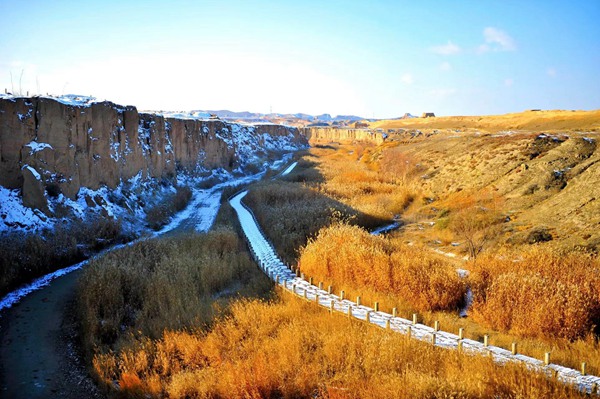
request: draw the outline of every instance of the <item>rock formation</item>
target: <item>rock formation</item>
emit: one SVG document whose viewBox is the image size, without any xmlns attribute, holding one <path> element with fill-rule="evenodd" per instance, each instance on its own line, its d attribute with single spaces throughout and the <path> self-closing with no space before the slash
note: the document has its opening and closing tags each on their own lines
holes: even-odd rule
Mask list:
<svg viewBox="0 0 600 399">
<path fill-rule="evenodd" d="M 329 142 L 333 141 L 342 142 L 365 141 L 371 142 L 377 144 L 382 144 L 386 136 L 380 132 L 374 131 L 367 129 L 338 128 L 328 127 L 308 127 L 300 129 L 304 136 L 308 138 L 310 142 Z"/>
<path fill-rule="evenodd" d="M 165 117 L 159 114 L 139 113 L 135 107 L 118 105 L 108 101 L 80 103 L 47 97 L 20 98 L 0 97 L 0 185 L 10 189 L 20 189 L 26 205 L 46 212 L 44 194 L 57 195 L 61 193 L 74 200 L 82 186 L 95 190 L 102 186 L 114 188 L 120 183 L 141 173 L 142 178 L 172 178 L 182 171 L 191 173 L 216 168 L 223 168 L 230 171 L 244 165 L 250 157 L 268 152 L 278 140 L 305 145 L 306 139 L 296 128 L 265 124 L 256 126 L 233 124 L 218 120 L 186 119 Z"/>
</svg>

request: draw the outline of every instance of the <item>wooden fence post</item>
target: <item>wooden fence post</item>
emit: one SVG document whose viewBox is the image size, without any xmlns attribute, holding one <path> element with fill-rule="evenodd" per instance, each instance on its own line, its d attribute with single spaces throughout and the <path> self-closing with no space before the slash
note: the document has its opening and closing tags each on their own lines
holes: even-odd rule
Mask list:
<svg viewBox="0 0 600 399">
<path fill-rule="evenodd" d="M 434 345 L 435 347 L 436 341 L 436 333 L 432 333 L 432 345 Z"/>
<path fill-rule="evenodd" d="M 312 285 L 313 285 L 313 279 L 311 276 L 309 279 L 309 284 Z"/>
<path fill-rule="evenodd" d="M 379 311 L 379 304 L 380 303 L 376 302 L 374 304 L 374 311 L 377 312 Z"/>
<path fill-rule="evenodd" d="M 459 328 L 459 340 L 465 339 L 464 338 L 464 328 Z"/>
<path fill-rule="evenodd" d="M 319 305 L 319 296 L 317 293 L 315 296 L 315 302 L 318 307 Z"/>
<path fill-rule="evenodd" d="M 319 290 L 323 290 L 323 282 L 319 282 Z"/>
<path fill-rule="evenodd" d="M 357 306 L 360 306 L 361 304 L 361 300 L 360 296 L 357 296 L 356 301 Z"/>
<path fill-rule="evenodd" d="M 484 335 L 484 343 L 483 341 L 484 347 L 488 347 L 489 345 L 489 337 L 486 333 L 486 335 Z"/>
<path fill-rule="evenodd" d="M 328 287 L 328 294 L 332 294 L 332 287 L 330 284 Z"/>
<path fill-rule="evenodd" d="M 584 377 L 586 374 L 586 364 L 587 363 L 583 362 L 581 364 L 581 373 Z"/>
<path fill-rule="evenodd" d="M 439 321 L 435 321 L 434 324 L 434 329 L 436 332 L 440 330 Z"/>
<path fill-rule="evenodd" d="M 370 312 L 367 312 L 366 315 L 366 322 L 369 323 L 370 323 Z"/>
<path fill-rule="evenodd" d="M 412 328 L 413 327 L 409 326 L 407 328 L 407 338 L 410 339 L 412 334 Z"/>
<path fill-rule="evenodd" d="M 352 317 L 352 310 L 351 306 L 348 306 L 348 312 L 347 310 L 348 318 L 350 318 Z"/>
<path fill-rule="evenodd" d="M 390 329 L 391 328 L 390 321 L 389 319 L 386 319 L 386 329 Z"/>
<path fill-rule="evenodd" d="M 546 352 L 544 355 L 544 365 L 547 366 L 550 364 L 550 352 Z"/>
<path fill-rule="evenodd" d="M 345 294 L 344 290 L 341 290 L 340 295 L 340 299 L 343 300 L 344 300 Z"/>
<path fill-rule="evenodd" d="M 397 308 L 394 307 L 392 310 L 392 317 L 397 317 Z"/>
<path fill-rule="evenodd" d="M 511 351 L 512 355 L 516 355 L 518 353 L 518 349 L 517 342 L 513 342 L 512 344 Z"/>
<path fill-rule="evenodd" d="M 333 298 L 330 302 L 330 313 L 333 314 L 334 308 L 334 302 Z"/>
<path fill-rule="evenodd" d="M 417 324 L 417 313 L 413 313 L 412 318 L 412 324 L 415 325 Z"/>
</svg>

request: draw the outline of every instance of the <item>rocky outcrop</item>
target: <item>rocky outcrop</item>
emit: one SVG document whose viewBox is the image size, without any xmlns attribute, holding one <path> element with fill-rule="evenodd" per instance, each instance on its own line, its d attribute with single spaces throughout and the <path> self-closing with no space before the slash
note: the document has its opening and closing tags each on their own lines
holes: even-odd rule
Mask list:
<svg viewBox="0 0 600 399">
<path fill-rule="evenodd" d="M 218 120 L 185 119 L 165 117 L 159 114 L 139 113 L 135 107 L 118 105 L 111 102 L 94 102 L 78 103 L 47 97 L 20 98 L 6 97 L 0 99 L 0 185 L 10 189 L 21 189 L 29 207 L 44 207 L 38 191 L 52 195 L 63 194 L 73 200 L 82 186 L 95 190 L 102 186 L 114 188 L 121 182 L 140 174 L 142 178 L 173 178 L 181 171 L 191 173 L 216 168 L 231 170 L 244 165 L 249 156 L 267 153 L 273 140 L 284 139 L 290 142 L 306 144 L 306 139 L 296 128 L 274 125 L 237 125 Z"/>
<path fill-rule="evenodd" d="M 377 144 L 382 144 L 386 136 L 383 133 L 366 129 L 339 128 L 329 127 L 308 127 L 302 129 L 303 136 L 306 136 L 311 143 L 326 142 L 344 142 L 365 141 Z"/>
<path fill-rule="evenodd" d="M 28 207 L 39 210 L 48 215 L 49 211 L 47 200 L 46 200 L 44 188 L 42 184 L 41 177 L 34 169 L 27 165 L 23 167 L 22 172 L 23 179 L 22 196 L 23 204 Z"/>
</svg>

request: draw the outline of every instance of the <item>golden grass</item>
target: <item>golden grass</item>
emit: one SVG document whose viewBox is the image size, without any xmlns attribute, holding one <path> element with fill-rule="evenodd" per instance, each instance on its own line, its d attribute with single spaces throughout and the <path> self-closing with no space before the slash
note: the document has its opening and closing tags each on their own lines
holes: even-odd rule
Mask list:
<svg viewBox="0 0 600 399">
<path fill-rule="evenodd" d="M 600 320 L 600 260 L 584 254 L 558 254 L 538 248 L 533 248 L 526 252 L 509 252 L 502 254 L 489 255 L 477 262 L 472 271 L 471 279 L 474 291 L 473 315 L 479 321 L 493 329 L 508 331 L 525 336 L 566 338 L 573 340 L 593 333 Z"/>
<path fill-rule="evenodd" d="M 466 287 L 452 266 L 445 263 L 426 249 L 408 246 L 397 242 L 393 243 L 381 237 L 375 236 L 358 227 L 345 224 L 339 224 L 321 230 L 316 238 L 310 241 L 303 250 L 300 260 L 301 271 L 321 281 L 332 281 L 334 285 L 348 284 L 359 287 L 368 287 L 376 292 L 395 295 L 419 311 L 456 310 L 463 300 Z"/>
<path fill-rule="evenodd" d="M 570 388 L 518 365 L 497 366 L 487 357 L 473 357 L 445 350 L 339 316 L 333 316 L 296 298 L 284 297 L 279 302 L 239 301 L 231 305 L 231 313 L 207 333 L 195 332 L 166 332 L 157 340 L 140 340 L 134 347 L 95 357 L 95 370 L 103 381 L 112 386 L 112 381 L 119 381 L 122 395 L 134 397 L 147 394 L 151 397 L 186 398 L 443 398 L 495 398 L 502 397 L 535 398 L 573 398 L 582 396 Z"/>
<path fill-rule="evenodd" d="M 415 199 L 410 206 L 407 217 L 423 221 L 436 220 L 436 227 L 409 234 L 403 230 L 389 235 L 382 241 L 347 225 L 336 235 L 333 227 L 319 237 L 313 235 L 318 226 L 312 226 L 313 239 L 300 253 L 300 266 L 306 276 L 333 286 L 335 292 L 345 291 L 346 297 L 353 300 L 358 296 L 368 305 L 378 302 L 381 309 L 388 311 L 395 307 L 401 316 L 409 319 L 414 311 L 419 313 L 419 319 L 431 325 L 438 319 L 447 331 L 457 332 L 460 327 L 467 328 L 467 336 L 482 341 L 484 333 L 489 335 L 495 344 L 509 349 L 512 342 L 518 341 L 522 353 L 542 359 L 545 352 L 552 351 L 552 361 L 578 369 L 581 361 L 586 361 L 590 370 L 600 371 L 600 352 L 596 336 L 589 334 L 593 325 L 600 325 L 597 313 L 597 296 L 586 282 L 597 267 L 588 261 L 598 257 L 571 253 L 572 261 L 561 262 L 561 255 L 554 255 L 555 268 L 543 278 L 550 290 L 557 289 L 557 293 L 545 295 L 530 284 L 540 279 L 526 276 L 542 272 L 548 259 L 532 253 L 528 261 L 512 262 L 515 258 L 526 257 L 527 251 L 517 247 L 510 247 L 511 254 L 503 264 L 512 265 L 510 272 L 519 272 L 525 281 L 517 280 L 520 284 L 513 284 L 498 265 L 504 255 L 496 249 L 497 236 L 504 234 L 505 225 L 500 217 L 505 206 L 503 197 L 492 189 L 475 190 L 471 189 L 449 194 L 431 205 Z M 395 190 L 386 187 L 398 187 L 400 191 L 406 189 L 404 181 L 415 182 L 396 178 L 393 173 L 382 173 L 381 161 L 389 150 L 402 152 L 391 142 L 378 147 L 362 144 L 356 152 L 353 146 L 311 148 L 309 167 L 317 170 L 320 178 L 316 184 L 303 184 L 301 190 L 312 189 L 325 196 L 335 197 L 342 204 L 361 203 L 362 209 L 378 195 L 384 197 Z M 458 260 L 440 256 L 419 245 L 407 246 L 416 237 L 427 243 L 439 238 L 445 244 L 470 239 L 486 245 L 482 260 L 465 264 Z M 450 276 L 450 283 L 456 280 L 455 267 L 472 269 L 471 283 L 475 286 L 475 306 L 468 319 L 461 319 L 454 310 L 460 301 L 456 284 L 445 285 L 444 276 Z M 287 205 L 302 218 L 311 219 L 305 203 L 292 201 Z M 267 230 L 268 237 L 277 237 L 286 232 Z M 519 312 L 519 329 L 512 325 L 513 316 Z M 489 286 L 492 277 L 499 280 L 491 291 Z M 260 212 L 261 203 L 252 203 L 252 208 Z M 504 283 L 502 296 L 498 288 L 502 279 Z M 399 251 L 398 259 L 392 259 L 390 254 Z M 490 280 L 482 280 L 482 273 L 488 273 Z M 519 303 L 518 310 L 505 305 Z M 435 311 L 430 309 L 448 309 L 451 313 Z M 470 229 L 456 228 L 460 223 Z M 542 325 L 542 319 L 554 321 Z M 412 273 L 400 277 L 407 269 Z M 398 159 L 411 157 L 397 154 Z M 301 229 L 296 229 L 295 234 L 303 234 Z M 369 191 L 363 187 L 378 187 Z M 491 302 L 486 307 L 488 293 Z M 510 321 L 501 324 L 496 319 Z M 413 197 L 422 198 L 417 191 Z M 353 199 L 355 194 L 361 201 Z M 266 206 L 264 212 L 272 210 Z"/>
<path fill-rule="evenodd" d="M 85 350 L 89 353 L 96 351 L 104 352 L 126 344 L 131 336 L 138 335 L 154 338 L 161 336 L 164 330 L 196 327 L 208 324 L 218 312 L 213 303 L 224 305 L 233 295 L 266 295 L 273 285 L 256 267 L 249 257 L 244 244 L 233 231 L 223 229 L 206 234 L 164 239 L 145 240 L 112 252 L 90 262 L 79 282 L 78 295 L 79 313 Z"/>
<path fill-rule="evenodd" d="M 381 120 L 370 124 L 370 128 L 382 128 L 386 129 L 393 128 L 418 129 L 478 129 L 491 132 L 506 130 L 534 130 L 538 131 L 551 130 L 596 130 L 600 128 L 600 110 L 585 111 L 550 110 L 548 111 L 530 111 L 500 115 L 478 116 L 455 116 L 398 120 Z"/>
</svg>

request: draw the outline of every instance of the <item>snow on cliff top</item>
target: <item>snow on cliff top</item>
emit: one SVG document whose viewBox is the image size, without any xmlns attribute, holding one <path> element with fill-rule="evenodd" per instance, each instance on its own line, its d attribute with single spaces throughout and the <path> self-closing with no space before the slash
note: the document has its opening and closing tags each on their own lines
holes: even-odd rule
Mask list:
<svg viewBox="0 0 600 399">
<path fill-rule="evenodd" d="M 81 106 L 88 106 L 94 103 L 103 102 L 107 100 L 97 99 L 96 97 L 80 95 L 72 94 L 67 94 L 65 95 L 56 96 L 52 95 L 41 95 L 38 97 L 43 98 L 52 99 L 57 101 L 66 105 Z M 19 98 L 32 98 L 28 96 L 9 94 L 0 94 L 0 99 L 4 99 L 13 100 Z"/>
</svg>

